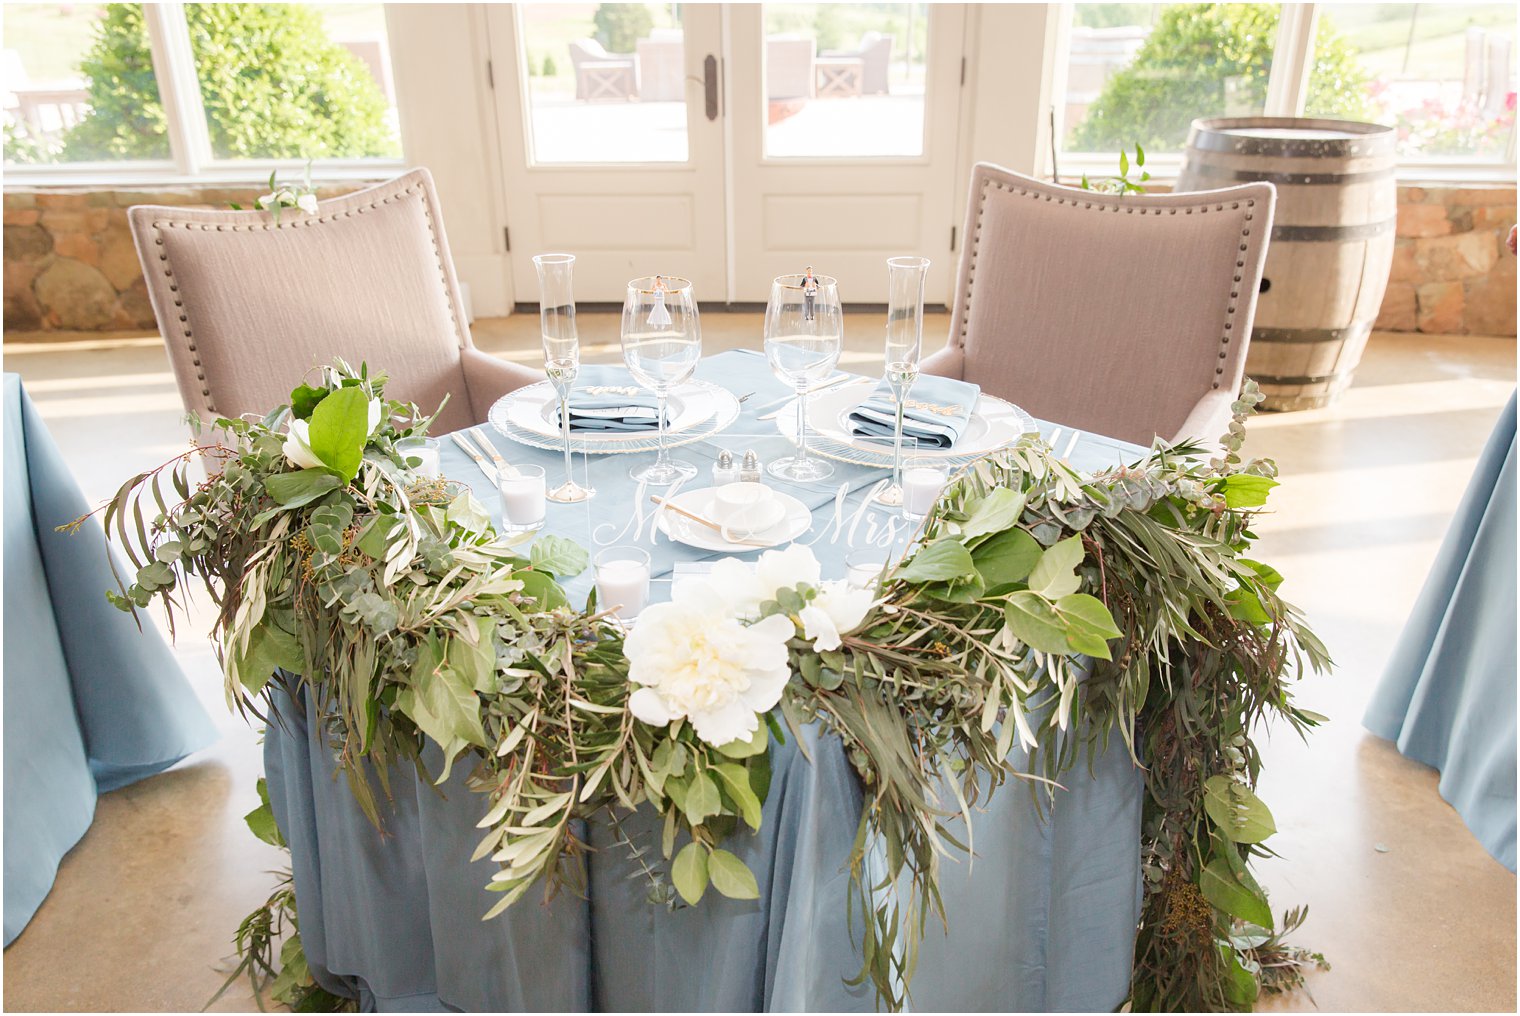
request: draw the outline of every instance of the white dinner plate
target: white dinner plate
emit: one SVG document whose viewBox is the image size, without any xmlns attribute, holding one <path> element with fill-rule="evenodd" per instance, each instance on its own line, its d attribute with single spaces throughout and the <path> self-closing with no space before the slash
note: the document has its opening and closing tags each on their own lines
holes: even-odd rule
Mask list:
<svg viewBox="0 0 1520 1016">
<path fill-rule="evenodd" d="M 865 438 L 852 432 L 849 420 L 850 413 L 873 394 L 875 385 L 851 385 L 818 393 L 809 398 L 807 414 L 810 433 L 810 448 L 816 440 L 816 450 L 829 457 L 865 464 L 890 466 L 893 455 L 890 436 Z M 1023 434 L 1037 431 L 1037 425 L 1029 413 L 1006 401 L 984 393 L 979 396 L 965 429 L 951 448 L 916 448 L 911 451 L 912 456 L 939 459 L 947 462 L 968 461 L 1015 442 Z M 796 422 L 794 414 L 785 414 L 777 420 L 781 433 L 795 441 Z"/>
<path fill-rule="evenodd" d="M 502 397 L 491 408 L 487 417 L 494 428 L 512 440 L 536 448 L 557 450 L 564 446 L 558 416 L 558 397 L 551 383 L 544 381 L 518 389 Z M 740 410 L 738 399 L 724 388 L 702 381 L 690 380 L 673 389 L 668 398 L 667 446 L 672 447 L 709 437 L 727 427 L 738 417 Z M 571 449 L 583 454 L 631 453 L 655 450 L 658 446 L 658 433 L 651 429 L 639 431 L 571 431 Z"/>
<path fill-rule="evenodd" d="M 657 510 L 655 520 L 657 527 L 673 541 L 704 550 L 738 554 L 785 545 L 808 531 L 812 523 L 812 512 L 804 503 L 789 494 L 772 490 L 773 495 L 785 506 L 786 513 L 781 520 L 772 526 L 746 537 L 757 544 L 728 542 L 719 532 L 691 520 L 673 511 Z M 711 518 L 716 488 L 709 487 L 683 491 L 668 500 L 669 504 L 706 518 Z"/>
</svg>

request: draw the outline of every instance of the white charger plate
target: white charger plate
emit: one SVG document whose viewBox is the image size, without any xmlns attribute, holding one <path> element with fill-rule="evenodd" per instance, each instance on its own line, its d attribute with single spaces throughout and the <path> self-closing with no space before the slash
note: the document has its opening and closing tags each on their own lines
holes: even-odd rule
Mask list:
<svg viewBox="0 0 1520 1016">
<path fill-rule="evenodd" d="M 849 385 L 810 396 L 807 415 L 810 434 L 810 449 L 831 458 L 856 463 L 890 467 L 893 459 L 891 436 L 866 438 L 853 433 L 848 419 L 851 412 L 873 394 L 876 386 Z M 1029 414 L 1012 403 L 984 393 L 979 395 L 964 431 L 951 448 L 912 448 L 908 453 L 915 457 L 936 459 L 949 463 L 970 461 L 1014 442 L 1025 433 L 1038 432 L 1037 424 Z M 777 421 L 783 436 L 796 441 L 796 415 L 783 414 Z"/>
<path fill-rule="evenodd" d="M 684 517 L 673 511 L 656 510 L 655 525 L 671 540 L 704 550 L 737 554 L 767 549 L 788 544 L 809 530 L 812 523 L 812 512 L 804 503 L 789 494 L 773 490 L 772 494 L 786 508 L 786 514 L 772 526 L 744 538 L 758 544 L 728 542 L 719 532 Z M 713 518 L 715 488 L 709 487 L 683 491 L 668 499 L 669 504 L 709 519 Z"/>
<path fill-rule="evenodd" d="M 488 418 L 494 429 L 518 443 L 547 450 L 557 450 L 563 447 L 563 437 L 559 426 L 558 397 L 552 385 L 546 381 L 518 389 L 502 397 L 489 409 Z M 732 393 L 714 384 L 692 379 L 672 389 L 667 402 L 669 421 L 666 433 L 666 445 L 672 447 L 711 437 L 733 423 L 740 413 L 740 403 Z M 583 454 L 608 454 L 652 451 L 658 448 L 658 432 L 652 429 L 643 431 L 571 431 L 571 450 Z"/>
</svg>

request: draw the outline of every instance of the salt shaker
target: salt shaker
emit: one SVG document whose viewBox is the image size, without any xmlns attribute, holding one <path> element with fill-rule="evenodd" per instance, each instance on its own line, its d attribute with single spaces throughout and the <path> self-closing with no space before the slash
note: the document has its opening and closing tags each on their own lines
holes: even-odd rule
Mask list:
<svg viewBox="0 0 1520 1016">
<path fill-rule="evenodd" d="M 760 482 L 762 473 L 760 460 L 754 450 L 746 450 L 738 472 L 738 479 L 743 482 Z"/>
<path fill-rule="evenodd" d="M 712 468 L 712 478 L 714 487 L 736 482 L 739 478 L 739 467 L 735 464 L 732 453 L 727 448 L 719 451 L 718 457 Z"/>
</svg>

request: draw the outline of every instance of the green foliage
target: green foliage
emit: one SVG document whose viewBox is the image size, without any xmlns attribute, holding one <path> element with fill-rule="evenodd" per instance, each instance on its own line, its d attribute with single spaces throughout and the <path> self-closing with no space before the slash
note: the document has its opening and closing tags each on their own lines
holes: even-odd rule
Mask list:
<svg viewBox="0 0 1520 1016">
<path fill-rule="evenodd" d="M 1077 151 L 1111 151 L 1132 142 L 1153 150 L 1179 150 L 1183 145 L 1193 118 L 1225 115 L 1237 109 L 1259 111 L 1264 105 L 1280 8 L 1275 4 L 1239 3 L 1181 4 L 1167 6 L 1131 64 L 1115 73 L 1071 134 L 1067 148 Z M 1371 113 L 1366 91 L 1368 78 L 1345 39 L 1322 16 L 1316 36 L 1314 69 L 1310 79 L 1309 104 L 1326 116 L 1363 120 Z"/>
<path fill-rule="evenodd" d="M 545 55 L 542 66 L 542 76 L 550 78 L 558 76 L 558 67 L 552 55 Z"/>
<path fill-rule="evenodd" d="M 625 3 L 603 3 L 598 5 L 592 19 L 597 39 L 609 53 L 634 53 L 638 40 L 649 35 L 655 22 L 647 4 Z"/>
<path fill-rule="evenodd" d="M 837 736 L 867 793 L 848 869 L 863 958 L 859 976 L 892 1009 L 908 1005 L 913 962 L 929 916 L 945 919 L 938 884 L 941 859 L 968 851 L 956 828 L 1011 777 L 1050 786 L 1114 736 L 1146 767 L 1142 836 L 1144 916 L 1136 937 L 1132 1008 L 1215 1010 L 1246 1008 L 1265 985 L 1290 983 L 1298 958 L 1275 938 L 1267 899 L 1248 868 L 1275 827 L 1254 789 L 1262 765 L 1252 735 L 1268 717 L 1304 731 L 1320 718 L 1292 706 L 1290 684 L 1304 669 L 1328 664 L 1323 646 L 1276 590 L 1280 575 L 1245 555 L 1275 467 L 1238 459 L 1243 419 L 1260 397 L 1248 383 L 1220 457 L 1204 464 L 1197 448 L 1157 446 L 1142 461 L 1089 475 L 1076 472 L 1033 436 L 970 464 L 944 492 L 907 559 L 881 577 L 871 609 L 827 651 L 805 637 L 804 611 L 819 592 L 803 582 L 761 605 L 762 625 L 787 620 L 788 681 L 775 714 L 748 741 L 711 746 L 684 719 L 659 727 L 636 719 L 622 627 L 593 609 L 573 610 L 557 580 L 586 567 L 586 554 L 564 540 L 497 536 L 468 492 L 409 474 L 394 442 L 427 428 L 415 407 L 384 400 L 384 379 L 340 363 L 292 395 L 311 421 L 336 420 L 320 445 L 333 461 L 359 447 L 360 461 L 346 483 L 334 466 L 298 470 L 284 456 L 288 406 L 258 421 L 219 419 L 206 480 L 191 489 L 188 454 L 128 481 L 106 507 L 105 523 L 138 572 L 113 600 L 128 611 L 161 597 L 172 620 L 186 579 L 199 579 L 219 610 L 214 627 L 230 702 L 244 712 L 267 713 L 273 693 L 309 694 L 358 804 L 379 824 L 375 788 L 399 762 L 421 769 L 424 743 L 440 744 L 447 768 L 466 756 L 484 810 L 474 860 L 491 859 L 492 918 L 537 888 L 585 891 L 583 822 L 609 823 L 655 902 L 697 904 L 710 888 L 731 899 L 755 898 L 759 883 L 728 844 L 760 823 L 771 779 L 769 738 L 813 722 Z M 245 964 L 272 971 L 270 909 L 239 936 Z M 620 817 L 651 808 L 663 827 L 658 855 L 621 833 Z M 385 407 L 373 434 L 350 425 L 369 398 Z M 171 506 L 159 478 L 165 468 L 178 501 Z M 283 970 L 305 974 L 294 952 Z M 1008 763 L 1015 744 L 1029 762 Z"/>
<path fill-rule="evenodd" d="M 394 156 L 400 151 L 385 122 L 387 103 L 363 61 L 327 38 L 319 13 L 304 4 L 201 3 L 184 5 L 213 151 L 224 158 L 312 158 Z M 64 137 L 65 156 L 70 160 L 169 158 L 166 118 L 157 89 L 140 4 L 111 4 L 97 25 L 95 38 L 80 67 L 87 80 L 91 113 Z"/>
<path fill-rule="evenodd" d="M 1120 194 L 1145 192 L 1144 184 L 1151 179 L 1149 172 L 1144 170 L 1145 154 L 1143 146 L 1135 144 L 1135 157 L 1132 163 L 1125 147 L 1119 149 L 1119 173 L 1115 176 L 1091 178 L 1084 173 L 1079 184 L 1080 188 L 1099 192 Z M 1129 175 L 1132 168 L 1140 171 L 1139 177 L 1132 180 Z"/>
</svg>

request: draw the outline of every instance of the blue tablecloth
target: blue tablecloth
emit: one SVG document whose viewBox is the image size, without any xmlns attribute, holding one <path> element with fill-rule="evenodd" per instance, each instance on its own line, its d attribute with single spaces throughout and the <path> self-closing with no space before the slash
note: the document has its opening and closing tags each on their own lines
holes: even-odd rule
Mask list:
<svg viewBox="0 0 1520 1016">
<path fill-rule="evenodd" d="M 89 508 L 16 374 L 4 375 L 4 940 L 8 946 L 23 930 L 51 888 L 62 856 L 84 835 L 93 817 L 97 793 L 119 788 L 166 768 L 216 739 L 214 729 L 167 646 L 148 622 L 140 632 L 132 619 L 106 602 L 105 590 L 113 587 L 102 528 L 93 520 L 71 536 L 53 531 Z"/>
<path fill-rule="evenodd" d="M 462 765 L 440 792 L 408 773 L 391 776 L 397 799 L 382 836 L 371 827 L 334 774 L 331 747 L 286 697 L 264 743 L 272 806 L 291 847 L 303 943 L 318 982 L 378 1009 L 689 1011 L 873 1010 L 873 993 L 843 983 L 860 969 L 859 953 L 847 927 L 848 857 L 861 810 L 862 790 L 836 737 L 809 727 L 811 763 L 790 742 L 775 749 L 775 773 L 758 834 L 739 833 L 729 845 L 758 875 L 760 899 L 741 903 L 708 893 L 699 906 L 672 911 L 648 903 L 625 851 L 603 825 L 590 828 L 589 891 L 583 900 L 567 893 L 543 904 L 529 898 L 490 923 L 478 920 L 496 899 L 484 890 L 491 865 L 469 862 L 484 804 L 466 788 Z M 1117 743 L 1090 772 L 1080 764 L 1041 816 L 1026 785 L 1007 785 L 975 821 L 977 861 L 946 863 L 942 880 L 950 927 L 948 939 L 931 926 L 914 983 L 914 1007 L 935 1010 L 1111 1010 L 1126 996 L 1140 896 L 1139 833 L 1143 782 Z M 785 392 L 754 354 L 735 352 L 705 360 L 698 375 L 740 393 L 754 392 L 737 424 L 712 440 L 676 451 L 705 469 L 722 449 L 754 448 L 767 460 L 790 446 L 756 417 Z M 606 456 L 590 463 L 598 496 L 583 506 L 551 506 L 547 531 L 599 544 L 630 542 L 632 531 L 624 526 L 638 492 L 626 473 L 632 457 Z M 847 519 L 882 470 L 838 463 L 836 476 L 820 484 L 782 487 L 816 509 L 812 540 L 827 575 L 842 575 L 847 543 L 830 524 L 841 485 L 851 493 L 844 506 Z M 1087 435 L 1071 457 L 1084 469 L 1139 457 L 1141 448 Z M 499 517 L 498 499 L 476 466 L 445 440 L 444 472 L 471 485 Z M 680 563 L 722 557 L 651 537 L 639 529 L 659 576 Z M 508 459 L 562 469 L 558 454 L 498 442 Z M 624 823 L 626 833 L 658 853 L 658 832 L 642 812 Z M 569 584 L 572 596 L 584 596 L 591 582 L 588 575 Z"/>
<path fill-rule="evenodd" d="M 1365 715 L 1363 724 L 1376 735 L 1395 741 L 1402 754 L 1440 770 L 1439 793 L 1453 805 L 1485 848 L 1511 871 L 1516 871 L 1517 804 L 1516 637 L 1516 398 L 1512 395 L 1479 459 L 1479 463 L 1387 669 Z"/>
</svg>

